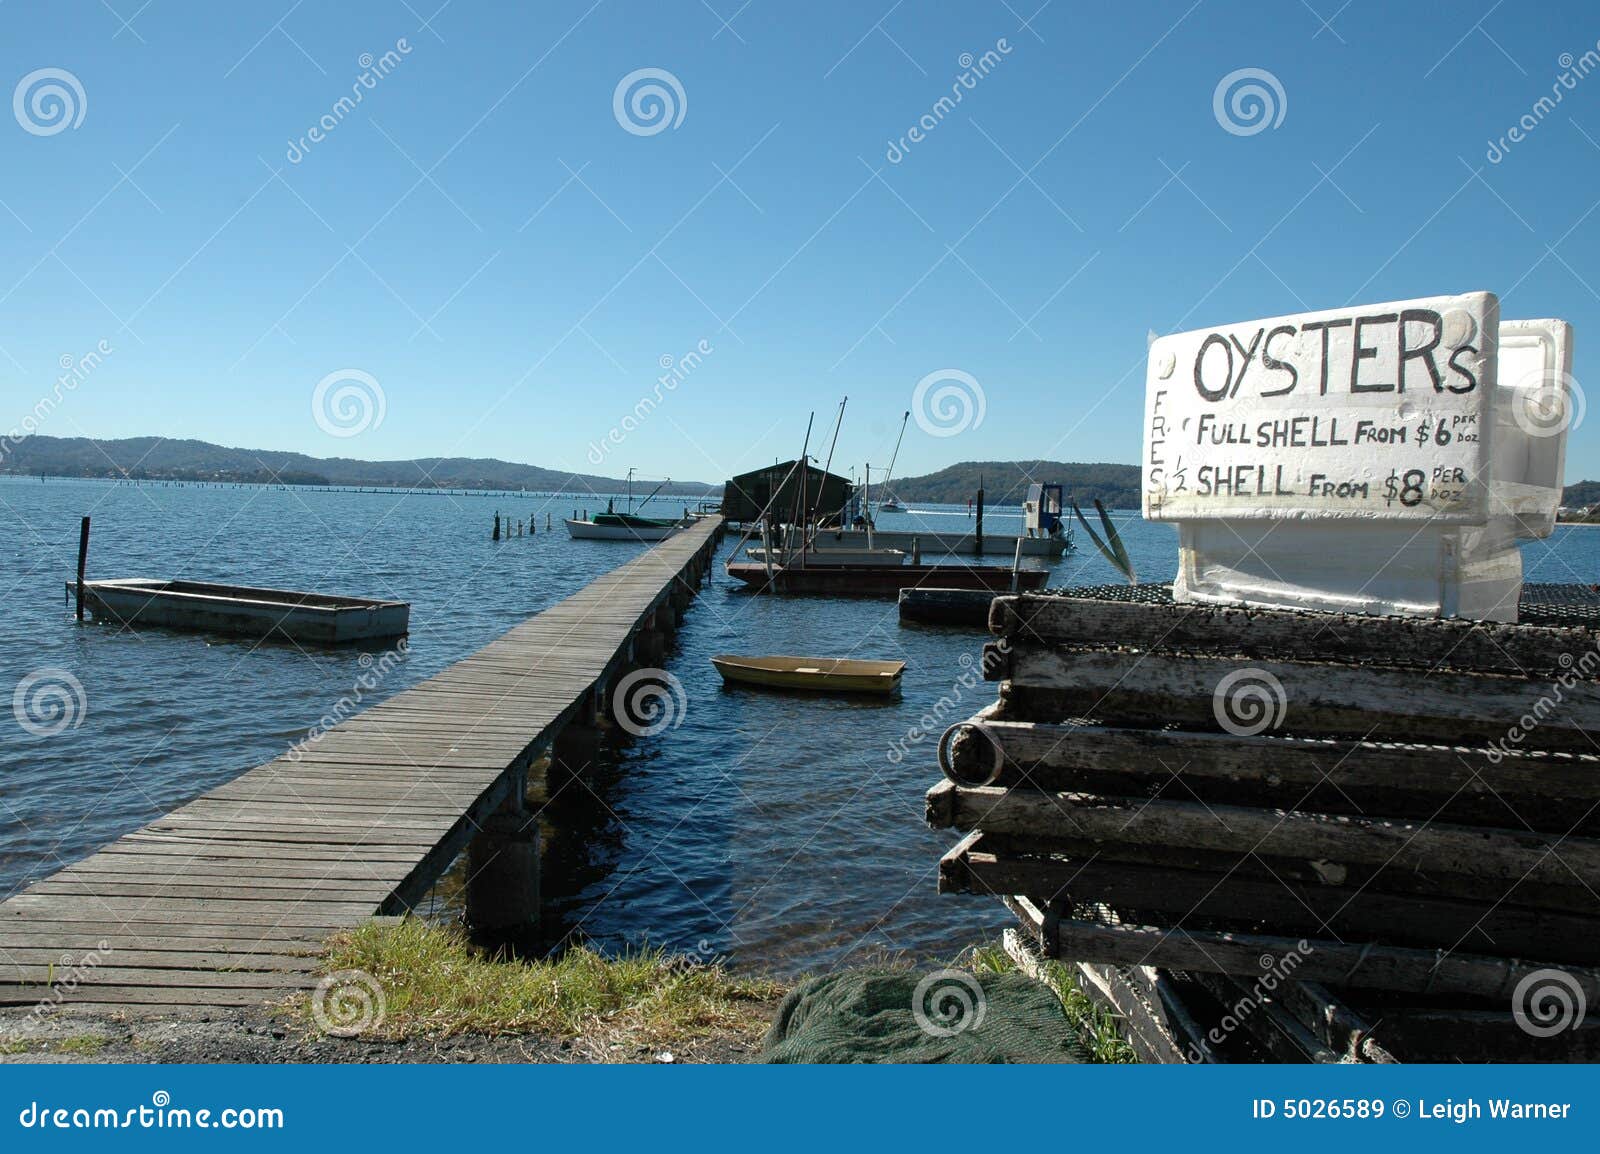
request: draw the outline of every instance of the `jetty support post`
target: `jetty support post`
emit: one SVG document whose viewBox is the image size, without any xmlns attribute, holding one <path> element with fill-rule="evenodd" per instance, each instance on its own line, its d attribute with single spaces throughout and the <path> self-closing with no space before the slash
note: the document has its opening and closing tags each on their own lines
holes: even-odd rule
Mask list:
<svg viewBox="0 0 1600 1154">
<path fill-rule="evenodd" d="M 541 912 L 540 887 L 540 836 L 537 816 L 525 806 L 526 769 L 513 770 L 510 794 L 500 809 L 485 819 L 468 847 L 468 870 L 466 908 L 467 921 L 474 930 L 511 935 L 529 930 L 539 923 Z"/>
<path fill-rule="evenodd" d="M 1017 593 L 1019 585 L 1022 550 L 1022 538 L 1019 537 L 1016 544 L 1012 566 L 1010 585 L 1010 592 Z"/>
<path fill-rule="evenodd" d="M 90 517 L 86 514 L 81 518 L 79 547 L 77 561 L 75 594 L 76 598 L 76 619 L 81 623 L 84 619 L 84 593 L 86 562 L 90 531 Z"/>
<path fill-rule="evenodd" d="M 598 684 L 588 692 L 571 720 L 565 724 L 552 742 L 550 763 L 547 773 L 548 792 L 552 800 L 565 793 L 577 782 L 588 782 L 593 776 L 592 771 L 598 757 L 601 735 L 597 722 L 602 713 L 610 715 L 610 694 Z M 573 796 L 580 796 L 588 791 L 580 787 Z"/>
</svg>

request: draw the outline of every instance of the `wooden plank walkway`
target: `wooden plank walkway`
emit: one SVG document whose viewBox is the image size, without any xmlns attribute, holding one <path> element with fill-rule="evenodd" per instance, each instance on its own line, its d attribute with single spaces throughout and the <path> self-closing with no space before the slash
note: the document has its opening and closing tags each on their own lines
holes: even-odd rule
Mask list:
<svg viewBox="0 0 1600 1154">
<path fill-rule="evenodd" d="M 567 722 L 594 705 L 590 692 L 628 659 L 634 634 L 677 590 L 692 593 L 709 567 L 722 518 L 709 517 L 639 555 L 442 672 L 342 722 L 292 759 L 286 752 L 0 903 L 0 1005 L 31 1005 L 58 999 L 72 1007 L 147 1006 L 154 1012 L 258 1004 L 312 984 L 323 940 L 378 913 L 398 913 L 417 901 L 489 816 L 525 781 L 526 769 Z"/>
</svg>

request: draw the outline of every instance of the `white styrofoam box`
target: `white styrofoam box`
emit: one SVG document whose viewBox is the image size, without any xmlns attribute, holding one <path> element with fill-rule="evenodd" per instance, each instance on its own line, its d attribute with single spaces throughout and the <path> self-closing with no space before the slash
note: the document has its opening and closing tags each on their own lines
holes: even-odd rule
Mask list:
<svg viewBox="0 0 1600 1154">
<path fill-rule="evenodd" d="M 1294 518 L 1481 524 L 1488 518 L 1490 503 L 1485 474 L 1489 459 L 1499 316 L 1494 294 L 1475 292 L 1278 317 L 1159 337 L 1149 349 L 1144 442 L 1144 515 L 1155 520 Z"/>
<path fill-rule="evenodd" d="M 1582 401 L 1570 382 L 1572 328 L 1559 320 L 1501 321 L 1493 294 L 1472 293 L 1273 318 L 1158 338 L 1150 345 L 1143 462 L 1145 516 L 1179 524 L 1180 563 L 1173 594 L 1181 601 L 1515 621 L 1523 578 L 1519 540 L 1551 533 L 1562 491 L 1566 431 Z"/>
<path fill-rule="evenodd" d="M 1572 327 L 1559 319 L 1502 321 L 1499 328 L 1499 353 L 1494 432 L 1492 438 L 1490 513 L 1515 517 L 1520 537 L 1543 538 L 1553 532 L 1563 487 L 1567 428 L 1574 422 L 1580 400 L 1572 380 Z"/>
<path fill-rule="evenodd" d="M 1521 553 L 1504 518 L 1485 526 L 1419 525 L 1388 521 L 1344 527 L 1326 522 L 1242 519 L 1185 521 L 1179 525 L 1180 561 L 1173 594 L 1177 601 L 1390 615 L 1461 617 L 1515 623 L 1522 583 Z"/>
</svg>

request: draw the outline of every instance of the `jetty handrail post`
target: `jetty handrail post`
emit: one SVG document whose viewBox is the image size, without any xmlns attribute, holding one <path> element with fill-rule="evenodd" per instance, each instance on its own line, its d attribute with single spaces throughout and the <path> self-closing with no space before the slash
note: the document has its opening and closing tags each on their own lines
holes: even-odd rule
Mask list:
<svg viewBox="0 0 1600 1154">
<path fill-rule="evenodd" d="M 84 592 L 87 554 L 90 531 L 90 516 L 84 515 L 81 519 L 76 575 L 75 597 L 76 603 L 76 619 L 81 623 L 84 619 Z"/>
<path fill-rule="evenodd" d="M 1019 587 L 1021 559 L 1022 555 L 1022 539 L 1019 535 L 1016 545 L 1012 566 L 1010 589 L 1012 593 L 1016 593 Z"/>
</svg>

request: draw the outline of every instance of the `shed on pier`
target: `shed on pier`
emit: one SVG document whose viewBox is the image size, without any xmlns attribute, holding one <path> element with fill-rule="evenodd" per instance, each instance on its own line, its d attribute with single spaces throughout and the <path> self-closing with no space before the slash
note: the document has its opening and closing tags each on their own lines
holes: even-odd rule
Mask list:
<svg viewBox="0 0 1600 1154">
<path fill-rule="evenodd" d="M 775 518 L 781 521 L 793 520 L 797 511 L 803 475 L 807 506 L 824 519 L 840 513 L 853 498 L 855 488 L 849 478 L 828 472 L 808 462 L 803 474 L 792 459 L 738 475 L 725 482 L 722 506 L 723 517 L 728 521 L 755 522 L 770 505 Z"/>
</svg>

